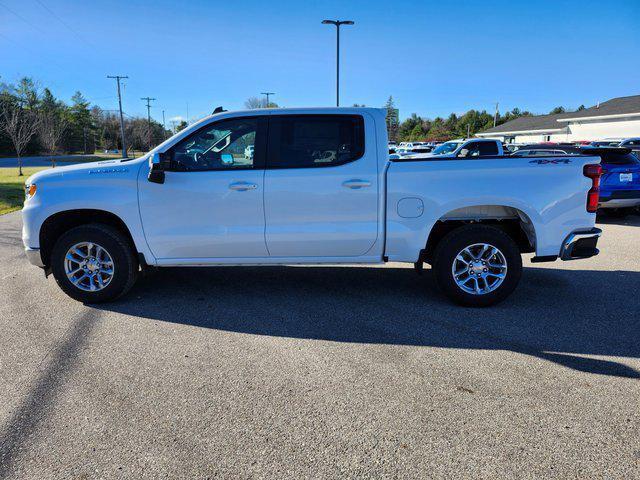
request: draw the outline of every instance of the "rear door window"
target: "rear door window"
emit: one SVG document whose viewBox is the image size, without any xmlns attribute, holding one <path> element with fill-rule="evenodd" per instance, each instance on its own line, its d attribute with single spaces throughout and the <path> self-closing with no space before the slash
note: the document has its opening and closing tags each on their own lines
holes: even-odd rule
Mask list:
<svg viewBox="0 0 640 480">
<path fill-rule="evenodd" d="M 478 148 L 479 156 L 491 156 L 498 155 L 498 148 L 496 142 L 478 142 Z"/>
<path fill-rule="evenodd" d="M 335 166 L 345 164 L 361 158 L 364 154 L 364 122 L 362 117 L 358 115 L 280 115 L 270 117 L 269 128 L 269 141 L 267 159 L 267 168 L 306 168 Z"/>
</svg>

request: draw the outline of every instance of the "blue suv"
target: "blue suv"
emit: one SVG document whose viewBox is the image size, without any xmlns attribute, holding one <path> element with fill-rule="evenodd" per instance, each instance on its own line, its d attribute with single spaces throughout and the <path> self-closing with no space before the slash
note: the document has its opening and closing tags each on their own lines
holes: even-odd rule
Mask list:
<svg viewBox="0 0 640 480">
<path fill-rule="evenodd" d="M 640 159 L 628 148 L 615 148 L 611 147 L 599 148 L 586 147 L 581 149 L 583 154 L 596 155 L 601 157 L 602 174 L 600 187 L 599 210 L 619 214 L 629 213 L 640 206 Z"/>
</svg>

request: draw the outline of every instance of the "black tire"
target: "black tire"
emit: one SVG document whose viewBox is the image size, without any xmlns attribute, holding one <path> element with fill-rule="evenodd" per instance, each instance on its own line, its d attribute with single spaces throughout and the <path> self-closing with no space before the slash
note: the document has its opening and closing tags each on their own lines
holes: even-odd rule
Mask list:
<svg viewBox="0 0 640 480">
<path fill-rule="evenodd" d="M 501 230 L 494 227 L 482 225 L 466 225 L 453 230 L 440 240 L 433 255 L 433 271 L 436 283 L 440 290 L 452 300 L 460 305 L 472 307 L 486 307 L 500 302 L 510 295 L 518 285 L 522 272 L 522 261 L 519 249 L 514 240 Z M 506 262 L 506 275 L 502 281 L 495 290 L 482 294 L 476 294 L 468 293 L 458 286 L 452 273 L 452 268 L 457 255 L 465 248 L 478 243 L 482 243 L 494 246 L 502 253 Z"/>
<path fill-rule="evenodd" d="M 127 293 L 134 284 L 138 274 L 139 266 L 136 256 L 127 238 L 118 230 L 108 225 L 100 224 L 89 224 L 76 227 L 64 233 L 55 243 L 51 256 L 51 268 L 53 275 L 61 289 L 71 298 L 84 303 L 99 303 L 111 301 Z M 99 245 L 108 251 L 112 258 L 114 266 L 113 276 L 107 286 L 97 291 L 85 291 L 74 285 L 67 277 L 65 270 L 65 257 L 69 249 L 74 245 L 81 242 L 91 242 Z"/>
</svg>

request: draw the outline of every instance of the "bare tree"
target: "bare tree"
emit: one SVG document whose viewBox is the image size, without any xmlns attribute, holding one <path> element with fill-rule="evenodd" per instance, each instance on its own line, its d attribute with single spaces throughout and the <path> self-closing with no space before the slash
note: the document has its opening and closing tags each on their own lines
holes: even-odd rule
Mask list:
<svg viewBox="0 0 640 480">
<path fill-rule="evenodd" d="M 266 99 L 262 99 L 255 97 L 249 97 L 245 102 L 245 108 L 249 109 L 272 108 L 278 108 L 278 104 L 271 101 L 267 104 Z"/>
<path fill-rule="evenodd" d="M 55 155 L 64 134 L 68 127 L 68 123 L 65 117 L 58 112 L 49 110 L 40 113 L 38 127 L 38 133 L 41 144 L 45 147 L 46 151 L 51 155 L 52 166 L 55 167 L 55 159 L 52 155 Z"/>
<path fill-rule="evenodd" d="M 22 160 L 21 155 L 31 139 L 36 134 L 40 120 L 33 110 L 26 109 L 20 105 L 5 101 L 0 108 L 0 128 L 5 132 L 12 142 L 18 158 L 18 164 L 19 176 L 23 176 L 22 169 Z"/>
<path fill-rule="evenodd" d="M 256 97 L 249 97 L 245 102 L 245 107 L 248 109 L 254 109 L 265 108 L 266 104 L 266 100 L 260 99 Z"/>
</svg>

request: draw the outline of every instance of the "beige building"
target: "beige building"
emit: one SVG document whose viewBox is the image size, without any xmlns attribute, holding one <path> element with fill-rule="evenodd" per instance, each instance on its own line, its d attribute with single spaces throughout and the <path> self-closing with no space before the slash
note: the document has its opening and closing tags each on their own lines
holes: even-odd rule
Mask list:
<svg viewBox="0 0 640 480">
<path fill-rule="evenodd" d="M 487 137 L 501 139 L 507 143 L 527 143 L 548 142 L 589 141 L 618 138 L 640 137 L 640 95 L 621 97 L 612 99 L 590 108 L 575 112 L 552 115 L 521 117 L 511 121 L 477 134 L 478 137 Z"/>
</svg>

